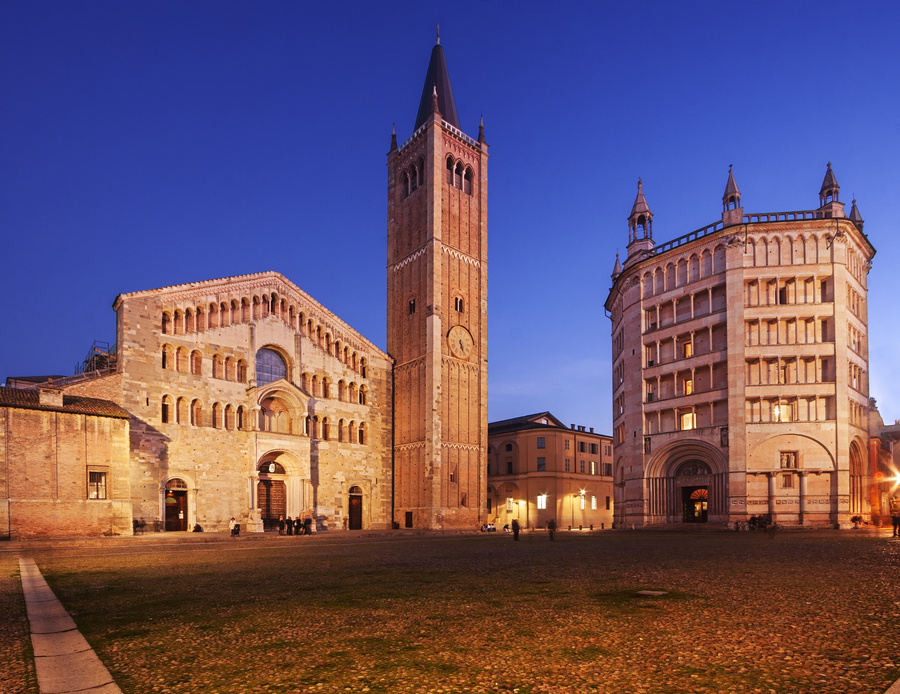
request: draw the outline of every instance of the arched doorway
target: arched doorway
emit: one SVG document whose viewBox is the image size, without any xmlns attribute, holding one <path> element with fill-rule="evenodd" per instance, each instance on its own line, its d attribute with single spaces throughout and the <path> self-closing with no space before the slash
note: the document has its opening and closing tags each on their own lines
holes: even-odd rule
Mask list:
<svg viewBox="0 0 900 694">
<path fill-rule="evenodd" d="M 186 531 L 188 527 L 188 512 L 187 508 L 188 494 L 188 488 L 185 481 L 176 477 L 166 483 L 164 498 L 165 531 Z"/>
<path fill-rule="evenodd" d="M 703 523 L 707 522 L 708 503 L 708 489 L 704 487 L 682 487 L 682 504 L 683 514 L 682 519 L 684 523 Z"/>
<path fill-rule="evenodd" d="M 682 523 L 706 523 L 708 518 L 708 507 L 709 495 L 708 480 L 711 473 L 709 466 L 704 462 L 697 460 L 689 460 L 679 466 L 675 474 L 675 482 L 680 491 L 682 514 Z"/>
<path fill-rule="evenodd" d="M 363 496 L 362 489 L 358 486 L 352 486 L 349 491 L 348 517 L 348 526 L 350 530 L 361 530 L 363 526 L 362 524 L 363 510 Z"/>
<path fill-rule="evenodd" d="M 285 468 L 279 463 L 272 461 L 262 463 L 259 468 L 259 479 L 257 485 L 257 502 L 263 524 L 265 530 L 277 529 L 280 518 L 285 517 L 287 503 L 285 482 L 279 478 L 285 476 Z"/>
</svg>

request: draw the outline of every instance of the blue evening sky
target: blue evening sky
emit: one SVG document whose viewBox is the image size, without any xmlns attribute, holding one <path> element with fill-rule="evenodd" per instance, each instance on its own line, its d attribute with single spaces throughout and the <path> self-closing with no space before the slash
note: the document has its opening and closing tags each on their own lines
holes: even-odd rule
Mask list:
<svg viewBox="0 0 900 694">
<path fill-rule="evenodd" d="M 385 346 L 386 158 L 393 122 L 401 142 L 410 135 L 438 22 L 463 130 L 475 137 L 482 113 L 491 155 L 489 170 L 489 353 L 491 421 L 549 409 L 564 421 L 611 433 L 610 326 L 603 309 L 617 249 L 625 257 L 626 221 L 641 176 L 660 243 L 719 219 L 729 163 L 733 165 L 747 213 L 814 209 L 828 160 L 832 163 L 847 207 L 855 195 L 877 254 L 869 279 L 871 391 L 887 421 L 900 417 L 900 341 L 896 305 L 900 290 L 898 215 L 900 172 L 900 101 L 898 97 L 900 4 L 893 2 L 434 2 L 36 1 L 0 0 L 0 282 L 5 308 L 0 337 L 0 377 L 71 372 L 95 339 L 115 341 L 113 301 L 118 293 L 265 270 L 281 272 L 381 347 Z"/>
</svg>

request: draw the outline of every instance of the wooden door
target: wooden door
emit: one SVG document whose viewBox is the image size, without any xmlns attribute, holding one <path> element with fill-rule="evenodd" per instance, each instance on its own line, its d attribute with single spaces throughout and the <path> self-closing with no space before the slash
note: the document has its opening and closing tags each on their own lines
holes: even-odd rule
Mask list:
<svg viewBox="0 0 900 694">
<path fill-rule="evenodd" d="M 286 516 L 286 488 L 284 482 L 279 480 L 260 480 L 257 487 L 258 505 L 265 529 L 278 528 L 279 517 Z"/>
</svg>

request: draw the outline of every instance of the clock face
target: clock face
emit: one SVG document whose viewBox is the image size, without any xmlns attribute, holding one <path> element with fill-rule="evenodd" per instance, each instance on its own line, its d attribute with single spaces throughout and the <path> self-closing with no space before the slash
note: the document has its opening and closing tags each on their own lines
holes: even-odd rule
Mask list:
<svg viewBox="0 0 900 694">
<path fill-rule="evenodd" d="M 447 335 L 450 350 L 453 355 L 460 359 L 467 359 L 473 351 L 474 347 L 474 341 L 468 330 L 462 326 L 452 326 Z"/>
</svg>

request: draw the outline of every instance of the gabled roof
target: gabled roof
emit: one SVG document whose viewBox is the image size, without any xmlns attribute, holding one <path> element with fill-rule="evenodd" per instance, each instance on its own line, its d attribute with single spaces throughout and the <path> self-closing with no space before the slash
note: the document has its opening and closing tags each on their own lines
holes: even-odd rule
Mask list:
<svg viewBox="0 0 900 694">
<path fill-rule="evenodd" d="M 442 47 L 438 41 L 432 51 L 417 115 L 413 130 L 415 131 L 428 120 L 433 112 L 433 98 L 436 91 L 438 109 L 444 120 L 460 130 L 458 114 Z"/>
<path fill-rule="evenodd" d="M 127 419 L 130 417 L 129 413 L 118 405 L 108 400 L 63 394 L 63 406 L 41 405 L 40 396 L 38 389 L 25 389 L 0 387 L 0 407 L 35 410 L 50 411 Z"/>
<path fill-rule="evenodd" d="M 489 435 L 503 433 L 533 429 L 548 428 L 557 428 L 567 429 L 563 423 L 555 417 L 548 411 L 494 422 L 488 424 Z M 540 420 L 547 419 L 549 423 L 543 424 Z"/>
</svg>

